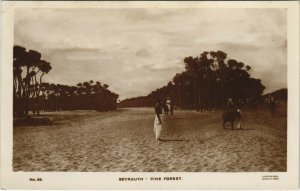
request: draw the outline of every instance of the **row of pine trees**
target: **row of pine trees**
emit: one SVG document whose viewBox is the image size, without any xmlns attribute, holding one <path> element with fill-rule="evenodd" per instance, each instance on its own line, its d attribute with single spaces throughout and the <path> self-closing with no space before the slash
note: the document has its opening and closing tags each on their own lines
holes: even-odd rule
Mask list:
<svg viewBox="0 0 300 191">
<path fill-rule="evenodd" d="M 184 57 L 185 71 L 176 74 L 168 84 L 150 93 L 149 95 L 125 100 L 118 105 L 121 107 L 134 107 L 153 106 L 157 98 L 164 100 L 168 97 L 170 97 L 174 105 L 179 107 L 182 109 L 188 109 L 202 111 L 225 107 L 227 98 L 232 98 L 236 104 L 253 104 L 261 99 L 261 96 L 265 88 L 262 84 L 260 79 L 256 79 L 250 76 L 251 67 L 234 59 L 228 59 L 227 54 L 221 51 L 213 51 L 209 52 L 205 51 L 197 57 Z"/>
<path fill-rule="evenodd" d="M 30 112 L 39 115 L 41 111 L 83 110 L 88 110 L 107 111 L 116 109 L 118 95 L 110 91 L 107 84 L 102 85 L 99 81 L 95 82 L 91 80 L 88 82 L 79 83 L 75 86 L 71 86 L 58 84 L 51 84 L 43 82 L 43 76 L 50 72 L 52 68 L 49 62 L 41 59 L 41 53 L 33 50 L 26 51 L 26 48 L 19 46 L 14 46 L 13 51 L 13 110 L 14 116 L 28 116 Z"/>
</svg>

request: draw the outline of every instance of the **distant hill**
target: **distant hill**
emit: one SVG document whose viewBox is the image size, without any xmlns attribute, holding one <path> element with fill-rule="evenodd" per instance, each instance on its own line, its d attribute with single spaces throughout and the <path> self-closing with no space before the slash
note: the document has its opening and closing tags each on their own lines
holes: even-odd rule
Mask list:
<svg viewBox="0 0 300 191">
<path fill-rule="evenodd" d="M 276 101 L 277 100 L 283 101 L 287 102 L 287 97 L 288 93 L 287 88 L 284 88 L 277 90 L 273 92 L 266 94 L 263 95 L 264 100 L 265 99 L 270 95 L 274 97 Z"/>
</svg>

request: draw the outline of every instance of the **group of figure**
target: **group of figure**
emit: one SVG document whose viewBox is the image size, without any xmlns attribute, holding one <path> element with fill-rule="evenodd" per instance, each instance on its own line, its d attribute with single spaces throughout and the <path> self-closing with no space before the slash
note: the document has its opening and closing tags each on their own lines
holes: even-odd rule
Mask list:
<svg viewBox="0 0 300 191">
<path fill-rule="evenodd" d="M 164 103 L 161 99 L 157 99 L 157 101 L 155 105 L 155 113 L 158 119 L 158 125 L 162 124 L 162 121 L 160 116 L 162 113 L 163 110 L 165 115 L 165 116 L 169 116 L 169 112 L 170 112 L 170 116 L 173 117 L 174 110 L 174 106 L 170 98 L 168 97 Z"/>
<path fill-rule="evenodd" d="M 279 100 L 277 100 L 271 95 L 270 95 L 266 98 L 265 102 L 270 112 L 271 116 L 275 116 L 276 109 L 278 104 L 279 104 Z M 249 98 L 246 101 L 246 103 L 249 108 L 252 114 L 253 113 L 257 113 L 257 109 L 258 105 L 262 102 L 259 99 Z M 227 110 L 236 109 L 240 109 L 240 104 L 234 104 L 234 103 L 232 99 L 233 98 L 229 98 L 227 102 L 226 108 Z"/>
<path fill-rule="evenodd" d="M 233 130 L 234 122 L 237 122 L 237 126 L 239 130 L 241 127 L 241 114 L 240 105 L 238 104 L 234 104 L 233 99 L 231 98 L 229 98 L 226 104 L 226 106 L 225 110 L 223 114 L 223 126 L 225 129 L 225 125 L 228 121 L 229 122 L 231 123 L 231 127 Z M 266 104 L 268 105 L 272 118 L 275 114 L 276 108 L 279 103 L 279 101 L 276 101 L 273 96 L 269 95 L 266 100 Z M 249 100 L 251 99 L 247 100 L 247 104 L 248 104 L 252 112 L 257 112 L 257 105 L 259 104 L 258 100 L 253 100 L 255 99 Z"/>
<path fill-rule="evenodd" d="M 174 107 L 173 103 L 169 97 L 164 101 L 160 100 L 162 99 L 158 99 L 156 100 L 155 109 L 155 113 L 156 115 L 154 125 L 154 130 L 156 135 L 156 139 L 159 140 L 159 136 L 162 129 L 161 124 L 162 124 L 161 115 L 164 110 L 164 112 L 165 116 L 169 116 L 169 112 L 170 112 L 170 116 L 173 117 L 173 113 Z M 225 125 L 228 121 L 232 124 L 231 125 L 232 130 L 234 127 L 234 123 L 237 122 L 237 128 L 241 130 L 241 113 L 240 106 L 239 104 L 235 104 L 232 98 L 228 98 L 225 110 L 223 114 L 223 126 L 225 129 Z M 266 100 L 266 103 L 269 107 L 271 114 L 271 116 L 274 116 L 275 114 L 276 107 L 278 103 L 274 98 L 273 96 L 269 96 Z M 246 101 L 250 103 L 248 103 L 251 109 L 256 112 L 256 108 L 259 103 L 258 101 L 248 100 Z"/>
</svg>

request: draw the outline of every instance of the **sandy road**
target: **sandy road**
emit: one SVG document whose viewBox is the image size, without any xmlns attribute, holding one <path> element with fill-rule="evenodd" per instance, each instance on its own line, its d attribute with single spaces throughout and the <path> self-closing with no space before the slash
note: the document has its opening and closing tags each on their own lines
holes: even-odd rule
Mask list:
<svg viewBox="0 0 300 191">
<path fill-rule="evenodd" d="M 258 114 L 243 113 L 243 130 L 223 130 L 220 111 L 201 113 L 189 111 L 177 111 L 173 119 L 164 116 L 163 123 L 164 129 L 161 137 L 163 141 L 157 142 L 154 137 L 153 128 L 154 113 L 152 108 L 133 108 L 131 109 L 119 109 L 113 112 L 100 113 L 95 111 L 74 111 L 50 113 L 45 114 L 55 122 L 52 126 L 14 127 L 13 170 L 18 171 L 82 171 L 105 172 L 109 171 L 162 172 L 239 172 L 286 171 L 287 133 L 287 121 L 286 116 L 271 117 L 265 112 Z"/>
</svg>

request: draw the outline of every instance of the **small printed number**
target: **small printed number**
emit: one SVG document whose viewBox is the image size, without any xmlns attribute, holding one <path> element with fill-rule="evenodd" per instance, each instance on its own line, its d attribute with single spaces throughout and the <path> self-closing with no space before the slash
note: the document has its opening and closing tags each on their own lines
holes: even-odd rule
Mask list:
<svg viewBox="0 0 300 191">
<path fill-rule="evenodd" d="M 29 178 L 29 181 L 43 181 L 43 179 L 41 178 Z"/>
</svg>

